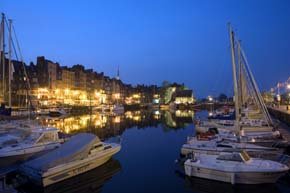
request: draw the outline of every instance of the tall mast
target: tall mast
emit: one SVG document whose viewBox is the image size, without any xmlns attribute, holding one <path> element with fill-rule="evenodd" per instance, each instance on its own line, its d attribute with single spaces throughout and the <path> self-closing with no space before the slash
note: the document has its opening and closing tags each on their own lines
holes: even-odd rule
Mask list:
<svg viewBox="0 0 290 193">
<path fill-rule="evenodd" d="M 235 54 L 235 44 L 234 46 L 235 41 L 234 37 L 234 33 L 232 29 L 230 24 L 228 24 L 229 32 L 231 47 L 232 66 L 233 72 L 234 91 L 234 95 L 235 109 L 235 118 L 236 116 L 235 126 L 236 132 L 239 136 L 240 132 L 240 126 L 239 120 L 240 122 L 239 102 L 238 92 L 237 75 L 236 71 Z"/>
<path fill-rule="evenodd" d="M 8 53 L 9 57 L 8 72 L 8 100 L 10 109 L 12 107 L 11 100 L 11 79 L 12 81 L 11 67 L 12 65 L 11 60 L 12 54 L 11 56 L 12 50 L 12 21 L 13 20 L 9 19 L 9 51 Z"/>
<path fill-rule="evenodd" d="M 241 108 L 244 102 L 243 99 L 243 89 L 244 83 L 243 85 L 244 81 L 243 83 L 242 67 L 241 54 L 240 41 L 237 45 L 238 49 L 238 63 L 239 71 L 238 69 L 239 79 L 238 77 L 239 82 L 238 86 L 239 96 L 239 104 Z"/>
<path fill-rule="evenodd" d="M 5 15 L 6 14 L 2 13 L 1 30 L 2 28 L 2 55 L 1 53 L 2 59 L 1 57 L 2 63 L 2 89 L 3 101 L 1 102 L 5 103 Z"/>
</svg>

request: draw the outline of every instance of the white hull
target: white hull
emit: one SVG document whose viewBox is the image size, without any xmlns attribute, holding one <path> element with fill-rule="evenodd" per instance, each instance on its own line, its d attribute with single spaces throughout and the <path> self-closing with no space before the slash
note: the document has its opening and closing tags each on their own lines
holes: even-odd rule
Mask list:
<svg viewBox="0 0 290 193">
<path fill-rule="evenodd" d="M 19 156 L 23 156 L 31 154 L 34 154 L 39 152 L 51 150 L 56 148 L 60 146 L 60 143 L 56 142 L 57 143 L 53 143 L 42 145 L 37 145 L 29 147 L 20 148 L 16 150 L 1 152 L 0 150 L 0 158 L 10 157 Z"/>
<path fill-rule="evenodd" d="M 41 174 L 40 174 L 36 171 L 31 171 L 30 168 L 23 168 L 24 173 L 29 177 L 30 177 L 33 182 L 44 187 L 64 180 L 83 173 L 93 169 L 105 163 L 106 162 L 115 154 L 120 150 L 120 146 L 116 146 L 104 151 L 94 156 L 89 156 L 88 158 L 84 159 L 57 166 L 48 170 L 48 171 Z"/>
<path fill-rule="evenodd" d="M 281 176 L 285 174 L 285 172 L 234 172 L 236 173 L 230 172 L 222 171 L 211 169 L 204 168 L 200 167 L 194 167 L 186 165 L 185 166 L 185 171 L 186 175 L 193 177 L 197 177 L 202 178 L 219 181 L 225 182 L 233 184 L 262 184 L 275 183 Z"/>
</svg>

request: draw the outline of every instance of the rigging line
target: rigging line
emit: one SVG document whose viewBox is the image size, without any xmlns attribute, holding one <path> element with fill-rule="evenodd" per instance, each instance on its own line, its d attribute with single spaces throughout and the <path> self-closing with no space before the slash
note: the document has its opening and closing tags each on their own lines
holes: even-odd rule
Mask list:
<svg viewBox="0 0 290 193">
<path fill-rule="evenodd" d="M 244 69 L 244 71 L 245 72 L 248 80 L 248 84 L 247 84 L 250 89 L 249 91 L 249 94 L 254 100 L 255 101 L 255 105 L 257 105 L 258 107 L 260 107 L 261 110 L 263 111 L 264 115 L 265 116 L 265 113 L 263 107 L 261 106 L 261 102 L 259 101 L 259 99 L 258 99 L 258 94 L 255 88 L 254 88 L 254 86 L 253 86 L 253 81 L 250 76 L 248 70 L 246 69 L 245 62 L 243 57 L 243 60 L 244 62 L 243 62 L 243 69 Z M 267 119 L 267 117 L 265 117 Z M 249 82 L 251 82 L 249 83 Z M 250 83 L 251 83 L 251 84 Z"/>
<path fill-rule="evenodd" d="M 26 84 L 25 84 L 27 88 L 26 87 L 27 92 L 28 100 L 30 104 L 30 106 L 29 111 L 32 107 L 33 109 L 33 107 L 30 94 L 29 93 L 30 89 L 31 90 L 30 84 L 29 80 L 30 81 L 26 70 L 25 63 L 24 63 L 22 54 L 19 43 L 16 33 L 16 31 L 14 25 L 12 25 L 12 29 L 15 37 L 16 43 L 18 50 L 21 62 L 24 70 L 24 74 L 26 78 Z"/>
<path fill-rule="evenodd" d="M 256 95 L 255 99 L 257 99 L 258 103 L 258 105 L 262 110 L 266 119 L 271 119 L 268 117 L 268 113 L 266 107 L 264 105 L 263 101 L 260 97 L 259 89 L 258 91 L 257 88 L 254 87 L 253 90 L 254 90 Z M 254 80 L 252 80 L 253 86 L 255 86 Z"/>
<path fill-rule="evenodd" d="M 10 40 L 12 41 L 12 45 L 15 56 L 16 60 L 18 60 L 18 56 L 15 45 L 13 38 Z M 6 17 L 5 19 L 6 27 L 9 28 L 8 22 Z"/>
<path fill-rule="evenodd" d="M 243 49 L 241 47 L 241 52 L 244 62 L 244 64 L 248 72 L 251 79 L 251 81 L 253 85 L 253 87 L 257 96 L 257 98 L 259 102 L 260 106 L 261 104 L 262 109 L 266 116 L 268 120 L 269 124 L 273 125 L 273 123 L 266 106 L 260 93 L 260 91 L 254 78 L 251 70 L 250 70 L 248 62 Z"/>
</svg>

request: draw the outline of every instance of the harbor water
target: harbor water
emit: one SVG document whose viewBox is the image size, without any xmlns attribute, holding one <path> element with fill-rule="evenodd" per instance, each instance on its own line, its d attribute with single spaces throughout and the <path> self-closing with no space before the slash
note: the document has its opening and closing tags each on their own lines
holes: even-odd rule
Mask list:
<svg viewBox="0 0 290 193">
<path fill-rule="evenodd" d="M 83 174 L 65 181 L 49 186 L 44 189 L 36 187 L 29 183 L 24 184 L 18 188 L 18 191 L 28 193 L 51 192 L 55 193 L 60 192 L 64 193 L 79 192 L 92 192 L 113 193 L 117 192 L 136 193 L 151 193 L 159 192 L 174 193 L 178 192 L 191 193 L 223 193 L 228 192 L 283 193 L 290 192 L 290 177 L 286 176 L 279 180 L 277 184 L 267 185 L 249 185 L 245 186 L 233 185 L 219 182 L 195 178 L 190 178 L 185 176 L 180 156 L 180 147 L 185 143 L 188 136 L 193 136 L 195 131 L 193 123 L 194 117 L 202 117 L 206 116 L 207 112 L 178 111 L 174 112 L 150 111 L 152 112 L 133 111 L 135 112 L 127 112 L 123 115 L 118 116 L 110 115 L 102 115 L 98 114 L 54 119 L 42 117 L 38 121 L 50 126 L 56 126 L 66 133 L 73 134 L 83 132 L 92 132 L 99 136 L 102 140 L 114 142 L 120 141 L 122 145 L 121 151 L 108 162 L 102 166 Z"/>
</svg>

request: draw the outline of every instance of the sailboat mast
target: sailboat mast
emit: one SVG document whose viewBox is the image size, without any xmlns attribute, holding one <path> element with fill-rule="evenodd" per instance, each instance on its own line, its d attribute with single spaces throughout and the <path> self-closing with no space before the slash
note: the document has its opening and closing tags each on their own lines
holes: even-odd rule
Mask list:
<svg viewBox="0 0 290 193">
<path fill-rule="evenodd" d="M 11 65 L 12 49 L 12 21 L 13 20 L 9 19 L 9 51 L 8 53 L 9 57 L 8 72 L 8 100 L 10 109 L 12 107 L 11 100 L 11 82 L 12 78 L 11 76 L 12 74 L 11 69 L 12 63 Z"/>
<path fill-rule="evenodd" d="M 1 61 L 2 59 L 2 89 L 3 101 L 1 102 L 5 103 L 5 15 L 3 12 L 2 14 L 1 28 L 2 32 L 2 53 L 1 57 L 2 55 Z"/>
<path fill-rule="evenodd" d="M 233 72 L 232 70 L 233 74 L 234 90 L 234 95 L 235 109 L 235 113 L 236 119 L 235 124 L 235 128 L 238 135 L 240 134 L 240 126 L 239 120 L 240 122 L 239 115 L 239 102 L 238 91 L 237 76 L 236 69 L 235 54 L 235 50 L 234 41 L 235 41 L 234 37 L 234 33 L 232 29 L 230 24 L 228 24 L 230 40 L 231 48 L 232 66 Z"/>
<path fill-rule="evenodd" d="M 242 72 L 242 68 L 241 53 L 240 42 L 237 44 L 238 48 L 238 63 L 239 71 L 238 69 L 239 78 L 239 82 L 238 86 L 239 92 L 240 93 L 239 96 L 239 104 L 241 108 L 244 104 L 243 95 L 243 88 L 244 84 L 242 83 L 244 83 Z"/>
</svg>

